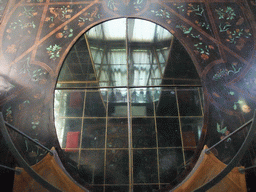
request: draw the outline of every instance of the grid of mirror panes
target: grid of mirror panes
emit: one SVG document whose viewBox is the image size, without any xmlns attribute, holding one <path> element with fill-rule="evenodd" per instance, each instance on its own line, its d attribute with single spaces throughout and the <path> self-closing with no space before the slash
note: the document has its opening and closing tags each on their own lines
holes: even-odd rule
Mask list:
<svg viewBox="0 0 256 192">
<path fill-rule="evenodd" d="M 170 89 L 162 89 L 160 99 L 154 102 L 154 95 L 159 91 L 152 88 L 144 90 L 139 88 L 130 90 L 130 95 L 133 101 L 142 97 L 149 101 L 139 103 L 131 102 L 130 106 L 131 110 L 132 128 L 132 150 L 133 154 L 132 165 L 132 170 L 133 185 L 144 188 L 146 184 L 155 188 L 168 183 L 176 177 L 184 167 L 193 154 L 200 136 L 203 118 L 201 88 L 190 88 L 182 89 L 178 88 Z M 70 91 L 56 90 L 56 100 L 60 99 L 61 103 L 54 110 L 66 112 L 56 117 L 56 122 L 60 123 L 63 128 L 57 135 L 63 135 L 61 145 L 71 159 L 78 163 L 78 166 L 86 182 L 95 186 L 111 186 L 128 185 L 129 179 L 128 140 L 128 128 L 127 105 L 126 101 L 118 93 L 120 92 L 123 97 L 127 97 L 127 91 L 123 89 L 119 90 L 114 94 L 112 89 L 106 89 L 103 96 L 102 91 L 89 90 L 77 91 Z M 66 148 L 66 140 L 68 132 L 79 132 L 79 139 L 77 148 Z M 136 89 L 140 91 L 143 96 L 139 95 L 133 96 Z"/>
<path fill-rule="evenodd" d="M 176 178 L 178 174 L 182 172 L 193 155 L 200 138 L 203 121 L 203 95 L 198 75 L 192 62 L 185 50 L 172 35 L 162 35 L 168 32 L 159 26 L 146 21 L 135 19 L 113 20 L 114 25 L 125 26 L 125 32 L 118 32 L 115 39 L 107 33 L 112 28 L 104 23 L 93 28 L 80 38 L 71 50 L 64 63 L 61 71 L 55 92 L 55 125 L 60 145 L 70 160 L 76 163 L 80 178 L 88 185 L 93 187 L 95 191 L 105 192 L 120 191 L 153 191 L 162 188 Z M 142 31 L 130 33 L 129 25 L 134 27 L 145 25 L 144 27 L 152 28 L 151 35 L 147 36 Z"/>
</svg>

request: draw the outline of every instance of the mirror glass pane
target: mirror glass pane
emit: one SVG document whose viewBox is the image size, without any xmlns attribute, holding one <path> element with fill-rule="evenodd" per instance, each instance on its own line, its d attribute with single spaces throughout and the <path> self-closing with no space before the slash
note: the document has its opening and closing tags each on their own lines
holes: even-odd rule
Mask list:
<svg viewBox="0 0 256 192">
<path fill-rule="evenodd" d="M 200 80 L 194 65 L 185 49 L 170 32 L 159 25 L 145 20 L 129 18 L 121 18 L 104 22 L 92 28 L 81 36 L 70 51 L 60 72 L 55 92 L 55 122 L 56 130 L 60 144 L 70 162 L 77 167 L 77 173 L 84 182 L 96 191 L 151 191 L 163 188 L 183 170 L 189 160 L 193 155 L 200 138 L 203 119 L 203 95 Z"/>
</svg>

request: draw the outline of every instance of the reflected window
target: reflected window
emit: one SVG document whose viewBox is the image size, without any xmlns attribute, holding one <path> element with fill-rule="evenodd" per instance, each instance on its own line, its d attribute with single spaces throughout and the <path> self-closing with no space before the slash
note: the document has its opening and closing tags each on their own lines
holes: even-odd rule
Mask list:
<svg viewBox="0 0 256 192">
<path fill-rule="evenodd" d="M 102 191 L 117 191 L 146 190 L 151 191 L 162 188 L 175 178 L 185 167 L 195 150 L 200 137 L 203 118 L 203 100 L 200 80 L 193 63 L 184 48 L 170 32 L 155 23 L 138 19 L 122 18 L 105 22 L 92 28 L 79 38 L 69 53 L 60 72 L 55 92 L 55 124 L 59 142 L 69 159 L 76 163 L 80 177 L 86 184 Z"/>
</svg>

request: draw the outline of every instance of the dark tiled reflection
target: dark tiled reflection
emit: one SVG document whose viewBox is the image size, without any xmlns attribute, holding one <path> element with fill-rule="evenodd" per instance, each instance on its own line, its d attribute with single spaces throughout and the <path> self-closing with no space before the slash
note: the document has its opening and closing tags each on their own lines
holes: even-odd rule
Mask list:
<svg viewBox="0 0 256 192">
<path fill-rule="evenodd" d="M 157 165 L 157 155 L 156 150 L 133 150 L 133 173 L 134 183 L 156 183 L 158 182 Z"/>
<path fill-rule="evenodd" d="M 93 186 L 92 191 L 95 192 L 103 192 L 104 191 L 104 187 L 102 186 Z"/>
<path fill-rule="evenodd" d="M 108 123 L 107 138 L 107 148 L 127 148 L 128 146 L 128 131 L 127 118 L 122 118 L 124 119 L 109 119 Z"/>
<path fill-rule="evenodd" d="M 105 137 L 106 123 L 106 119 L 101 119 L 95 118 L 93 119 L 84 119 L 83 133 L 82 140 L 82 148 L 104 148 L 105 146 Z"/>
<path fill-rule="evenodd" d="M 106 186 L 105 191 L 106 192 L 129 192 L 129 187 L 127 186 Z"/>
<path fill-rule="evenodd" d="M 181 138 L 180 133 L 179 122 L 178 118 L 157 118 L 156 121 L 157 122 L 158 138 L 159 147 L 181 147 Z"/>
<path fill-rule="evenodd" d="M 183 116 L 202 116 L 201 104 L 200 102 L 199 93 L 197 89 L 193 90 L 178 90 L 177 92 L 179 105 L 180 115 Z"/>
<path fill-rule="evenodd" d="M 128 184 L 129 182 L 129 165 L 128 150 L 107 150 L 107 155 L 106 170 L 106 183 L 109 184 Z"/>
<path fill-rule="evenodd" d="M 152 147 L 156 147 L 156 137 L 155 126 L 155 122 L 153 118 L 133 118 L 132 121 L 132 131 L 133 137 L 132 139 L 134 148 L 141 148 L 148 147 L 146 148 Z"/>
<path fill-rule="evenodd" d="M 185 149 L 184 151 L 185 155 L 185 159 L 187 163 L 191 158 L 192 158 L 194 154 L 194 150 L 189 149 Z"/>
<path fill-rule="evenodd" d="M 133 190 L 135 192 L 156 192 L 159 188 L 159 186 L 157 185 L 134 185 Z"/>
<path fill-rule="evenodd" d="M 160 96 L 159 100 L 156 104 L 156 116 L 176 116 L 178 115 L 177 104 L 176 99 L 175 90 L 162 90 Z"/>
<path fill-rule="evenodd" d="M 103 98 L 101 97 L 101 93 L 97 91 L 91 92 L 87 91 L 86 94 L 85 112 L 84 116 L 85 115 L 87 117 L 106 117 L 106 106 L 104 102 L 103 103 Z"/>
<path fill-rule="evenodd" d="M 184 147 L 195 146 L 196 146 L 200 138 L 201 131 L 203 124 L 203 117 L 182 117 L 181 119 L 181 123 L 182 131 L 184 138 L 183 136 L 183 141 Z"/>
<path fill-rule="evenodd" d="M 159 149 L 159 160 L 160 178 L 160 182 L 163 183 L 168 183 L 174 179 L 175 179 L 178 174 L 178 167 L 182 166 L 183 162 L 183 154 L 181 149 Z"/>
<path fill-rule="evenodd" d="M 93 150 L 89 150 L 91 151 L 81 151 L 80 164 L 79 169 L 79 173 L 82 178 L 86 181 L 91 184 L 103 184 L 104 182 L 104 150 L 99 151 Z"/>
</svg>

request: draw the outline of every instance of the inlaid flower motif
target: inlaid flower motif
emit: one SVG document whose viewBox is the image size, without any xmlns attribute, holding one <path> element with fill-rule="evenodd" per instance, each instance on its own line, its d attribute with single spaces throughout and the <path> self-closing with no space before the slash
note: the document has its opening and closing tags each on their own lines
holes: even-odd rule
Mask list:
<svg viewBox="0 0 256 192">
<path fill-rule="evenodd" d="M 245 113 L 249 113 L 251 110 L 250 106 L 249 106 L 245 104 L 243 105 L 242 106 L 242 111 Z"/>
<path fill-rule="evenodd" d="M 56 45 L 50 45 L 50 46 L 46 48 L 47 52 L 50 57 L 50 59 L 56 60 L 55 59 L 59 57 L 60 57 L 60 55 L 61 47 L 59 45 L 55 44 Z"/>
<path fill-rule="evenodd" d="M 208 60 L 209 58 L 209 56 L 205 54 L 202 54 L 201 57 L 203 60 Z"/>
<path fill-rule="evenodd" d="M 5 52 L 12 54 L 16 53 L 17 49 L 15 44 L 12 44 L 8 46 Z"/>
</svg>

